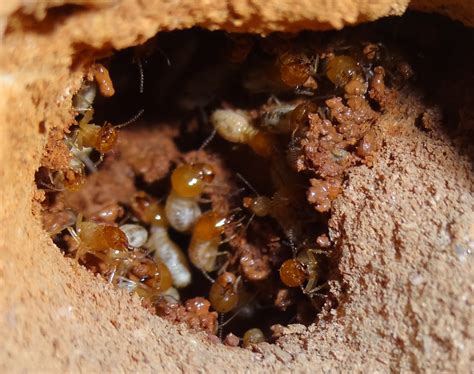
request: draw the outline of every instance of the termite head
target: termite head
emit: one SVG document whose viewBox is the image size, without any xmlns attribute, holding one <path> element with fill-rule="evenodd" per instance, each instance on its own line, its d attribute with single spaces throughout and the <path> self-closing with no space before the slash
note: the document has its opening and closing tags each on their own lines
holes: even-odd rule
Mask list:
<svg viewBox="0 0 474 374">
<path fill-rule="evenodd" d="M 109 225 L 95 223 L 90 221 L 80 221 L 76 223 L 76 239 L 79 245 L 77 255 L 78 259 L 85 253 L 89 253 L 99 257 L 105 262 L 111 263 L 122 258 L 128 254 L 129 245 L 125 233 L 117 227 Z"/>
<path fill-rule="evenodd" d="M 228 272 L 224 272 L 218 277 L 211 287 L 209 297 L 212 306 L 218 313 L 226 313 L 232 310 L 237 307 L 239 300 L 237 286 L 238 288 L 238 278 L 232 273 Z"/>
<path fill-rule="evenodd" d="M 292 87 L 303 85 L 310 76 L 312 72 L 311 66 L 311 62 L 310 58 L 303 53 L 297 53 L 290 51 L 284 51 L 279 55 L 278 62 L 279 67 L 280 71 L 280 78 L 287 86 Z"/>
<path fill-rule="evenodd" d="M 194 227 L 193 232 L 193 238 L 200 241 L 208 241 L 219 237 L 224 232 L 224 228 L 227 223 L 229 223 L 229 219 L 220 217 L 218 214 L 212 211 L 210 211 L 201 215 L 198 219 Z"/>
<path fill-rule="evenodd" d="M 171 176 L 171 182 L 173 191 L 179 196 L 189 198 L 196 198 L 203 193 L 205 187 L 212 182 L 215 176 L 215 172 L 213 168 L 210 164 L 202 163 L 198 163 L 194 164 L 184 164 L 177 167 L 173 172 Z"/>
<path fill-rule="evenodd" d="M 64 188 L 68 190 L 69 191 L 74 192 L 79 190 L 85 182 L 86 177 L 84 169 L 83 168 L 77 170 L 69 169 L 62 173 L 63 177 L 63 182 Z"/>
<path fill-rule="evenodd" d="M 165 291 L 172 286 L 172 281 L 171 274 L 165 264 L 159 261 L 140 256 L 136 256 L 131 262 L 128 277 L 141 283 L 155 291 Z"/>
<path fill-rule="evenodd" d="M 210 164 L 203 163 L 199 163 L 194 165 L 194 166 L 198 171 L 198 173 L 202 179 L 205 183 L 210 183 L 214 180 L 215 174 L 215 172 L 213 168 Z"/>
<path fill-rule="evenodd" d="M 281 280 L 286 286 L 291 287 L 298 287 L 303 285 L 307 278 L 306 271 L 303 264 L 299 260 L 295 259 L 289 259 L 284 262 L 281 266 L 279 271 Z"/>
<path fill-rule="evenodd" d="M 362 75 L 362 70 L 360 65 L 358 61 L 352 57 L 348 55 L 337 55 L 329 58 L 326 64 L 326 75 L 328 79 L 338 87 L 342 87 L 346 85 L 352 78 Z"/>
<path fill-rule="evenodd" d="M 142 221 L 147 224 L 154 226 L 162 226 L 166 227 L 168 224 L 165 214 L 164 210 L 160 204 L 151 197 L 144 192 L 139 190 L 132 198 L 131 203 L 131 207 L 135 215 Z"/>
<path fill-rule="evenodd" d="M 115 145 L 117 141 L 118 133 L 116 129 L 110 123 L 106 122 L 99 130 L 98 134 L 94 148 L 101 153 L 106 153 L 110 151 Z"/>
<path fill-rule="evenodd" d="M 258 217 L 262 217 L 267 216 L 271 212 L 272 202 L 270 198 L 265 196 L 257 196 L 255 197 L 243 197 L 243 206 L 246 208 Z"/>
</svg>

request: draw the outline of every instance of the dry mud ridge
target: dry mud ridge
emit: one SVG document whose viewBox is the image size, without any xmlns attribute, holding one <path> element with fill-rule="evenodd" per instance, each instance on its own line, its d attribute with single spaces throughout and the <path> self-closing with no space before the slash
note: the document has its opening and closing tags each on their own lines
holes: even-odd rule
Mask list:
<svg viewBox="0 0 474 374">
<path fill-rule="evenodd" d="M 332 286 L 340 304 L 308 328 L 295 324 L 280 330 L 275 344 L 264 343 L 250 350 L 213 343 L 205 334 L 192 332 L 182 325 L 174 325 L 147 312 L 136 298 L 111 287 L 57 250 L 41 225 L 37 191 L 34 179 L 48 136 L 61 131 L 72 122 L 71 97 L 80 88 L 83 64 L 117 50 L 142 43 L 160 31 L 199 26 L 206 28 L 263 33 L 274 31 L 321 30 L 374 20 L 387 15 L 401 16 L 407 8 L 440 13 L 469 26 L 474 26 L 474 4 L 470 1 L 338 1 L 333 4 L 304 1 L 236 1 L 216 2 L 194 1 L 56 1 L 28 2 L 12 0 L 0 3 L 0 193 L 0 331 L 3 338 L 0 353 L 0 372 L 120 372 L 124 371 L 163 372 L 274 372 L 473 372 L 473 316 L 474 184 L 473 169 L 474 89 L 472 71 L 447 71 L 444 101 L 457 101 L 455 120 L 443 115 L 439 102 L 426 102 L 418 91 L 404 91 L 398 109 L 382 116 L 378 125 L 390 129 L 372 165 L 351 169 L 341 194 L 333 203 L 329 234 L 336 243 L 340 281 Z M 472 40 L 465 50 L 472 50 Z"/>
</svg>

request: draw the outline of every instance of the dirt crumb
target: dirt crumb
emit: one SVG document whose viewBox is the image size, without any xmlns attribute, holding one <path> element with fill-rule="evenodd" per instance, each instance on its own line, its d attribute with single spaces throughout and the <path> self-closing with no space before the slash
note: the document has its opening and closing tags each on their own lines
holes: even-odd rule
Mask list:
<svg viewBox="0 0 474 374">
<path fill-rule="evenodd" d="M 177 159 L 179 153 L 173 140 L 179 132 L 176 126 L 156 126 L 150 132 L 150 128 L 142 128 L 138 125 L 134 125 L 134 129 L 124 129 L 122 132 L 115 150 L 117 153 L 116 157 L 131 168 L 135 174 L 142 177 L 146 183 L 150 183 L 158 181 L 166 176 L 170 170 L 172 160 Z"/>
<path fill-rule="evenodd" d="M 204 298 L 200 297 L 197 297 L 192 299 L 187 300 L 184 305 L 177 303 L 171 303 L 165 300 L 158 301 L 155 305 L 156 314 L 161 317 L 169 321 L 177 323 L 186 323 L 189 328 L 196 330 L 202 330 L 211 334 L 216 334 L 217 330 L 217 313 L 209 311 L 210 306 L 210 302 Z"/>
<path fill-rule="evenodd" d="M 65 208 L 69 208 L 77 212 L 82 212 L 85 218 L 90 219 L 94 218 L 100 221 L 114 221 L 120 213 L 120 205 L 128 203 L 130 198 L 136 191 L 133 170 L 124 162 L 118 160 L 113 162 L 105 162 L 102 168 L 88 177 L 81 190 L 65 194 L 64 201 Z"/>
</svg>

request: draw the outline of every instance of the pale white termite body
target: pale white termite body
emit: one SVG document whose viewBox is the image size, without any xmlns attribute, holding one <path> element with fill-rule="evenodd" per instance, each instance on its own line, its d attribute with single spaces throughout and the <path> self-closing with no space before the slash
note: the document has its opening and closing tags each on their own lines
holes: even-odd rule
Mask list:
<svg viewBox="0 0 474 374">
<path fill-rule="evenodd" d="M 148 237 L 148 233 L 146 229 L 142 226 L 137 224 L 126 224 L 118 227 L 123 231 L 127 237 L 129 245 L 133 247 L 138 248 L 142 247 L 147 241 Z"/>
<path fill-rule="evenodd" d="M 187 286 L 191 283 L 192 277 L 187 259 L 185 255 L 178 245 L 171 240 L 165 227 L 159 226 L 152 226 L 150 230 L 150 237 L 145 245 L 149 250 L 154 251 L 154 259 L 162 261 L 166 265 L 170 272 L 173 281 L 173 285 L 177 288 L 182 288 Z"/>
<path fill-rule="evenodd" d="M 219 254 L 219 250 L 220 238 L 213 238 L 213 239 L 204 241 L 196 240 L 192 240 L 189 247 L 188 252 L 191 263 L 199 269 L 206 272 L 211 272 L 215 270 L 217 258 Z"/>
<path fill-rule="evenodd" d="M 252 138 L 256 135 L 258 131 L 253 124 L 247 113 L 241 110 L 223 109 L 218 109 L 213 112 L 210 118 L 210 120 L 216 131 L 221 137 L 230 142 L 246 144 Z"/>
<path fill-rule="evenodd" d="M 291 112 L 296 108 L 297 104 L 282 104 L 264 113 L 261 118 L 261 126 L 271 133 L 288 133 L 293 130 L 290 119 Z"/>
<path fill-rule="evenodd" d="M 94 101 L 97 93 L 97 86 L 95 82 L 91 81 L 85 81 L 82 85 L 78 92 L 74 95 L 73 100 L 73 106 L 75 110 L 79 113 L 84 115 L 87 111 L 91 110 Z"/>
<path fill-rule="evenodd" d="M 179 196 L 171 191 L 166 200 L 165 207 L 165 213 L 168 221 L 171 227 L 180 232 L 188 232 L 193 228 L 194 224 L 201 214 L 201 210 L 197 200 L 193 198 L 187 198 Z"/>
</svg>

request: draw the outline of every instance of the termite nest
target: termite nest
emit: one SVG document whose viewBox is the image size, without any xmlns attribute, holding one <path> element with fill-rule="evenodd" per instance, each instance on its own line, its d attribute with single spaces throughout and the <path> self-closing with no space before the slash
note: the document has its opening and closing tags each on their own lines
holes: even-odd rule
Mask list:
<svg viewBox="0 0 474 374">
<path fill-rule="evenodd" d="M 376 125 L 378 118 L 395 102 L 397 93 L 415 73 L 400 49 L 366 27 L 343 32 L 255 35 L 205 31 L 198 29 L 161 33 L 144 44 L 84 65 L 84 79 L 71 104 L 76 114 L 75 122 L 67 125 L 65 134 L 51 132 L 42 167 L 37 172 L 37 185 L 44 193 L 43 225 L 62 252 L 118 287 L 136 295 L 151 313 L 218 337 L 227 345 L 245 347 L 274 339 L 275 326 L 296 323 L 308 325 L 316 321 L 321 312 L 337 307 L 337 299 L 330 291 L 338 281 L 337 258 L 327 227 L 332 203 L 342 191 L 348 170 L 363 164 L 371 166 L 384 133 Z"/>
</svg>

